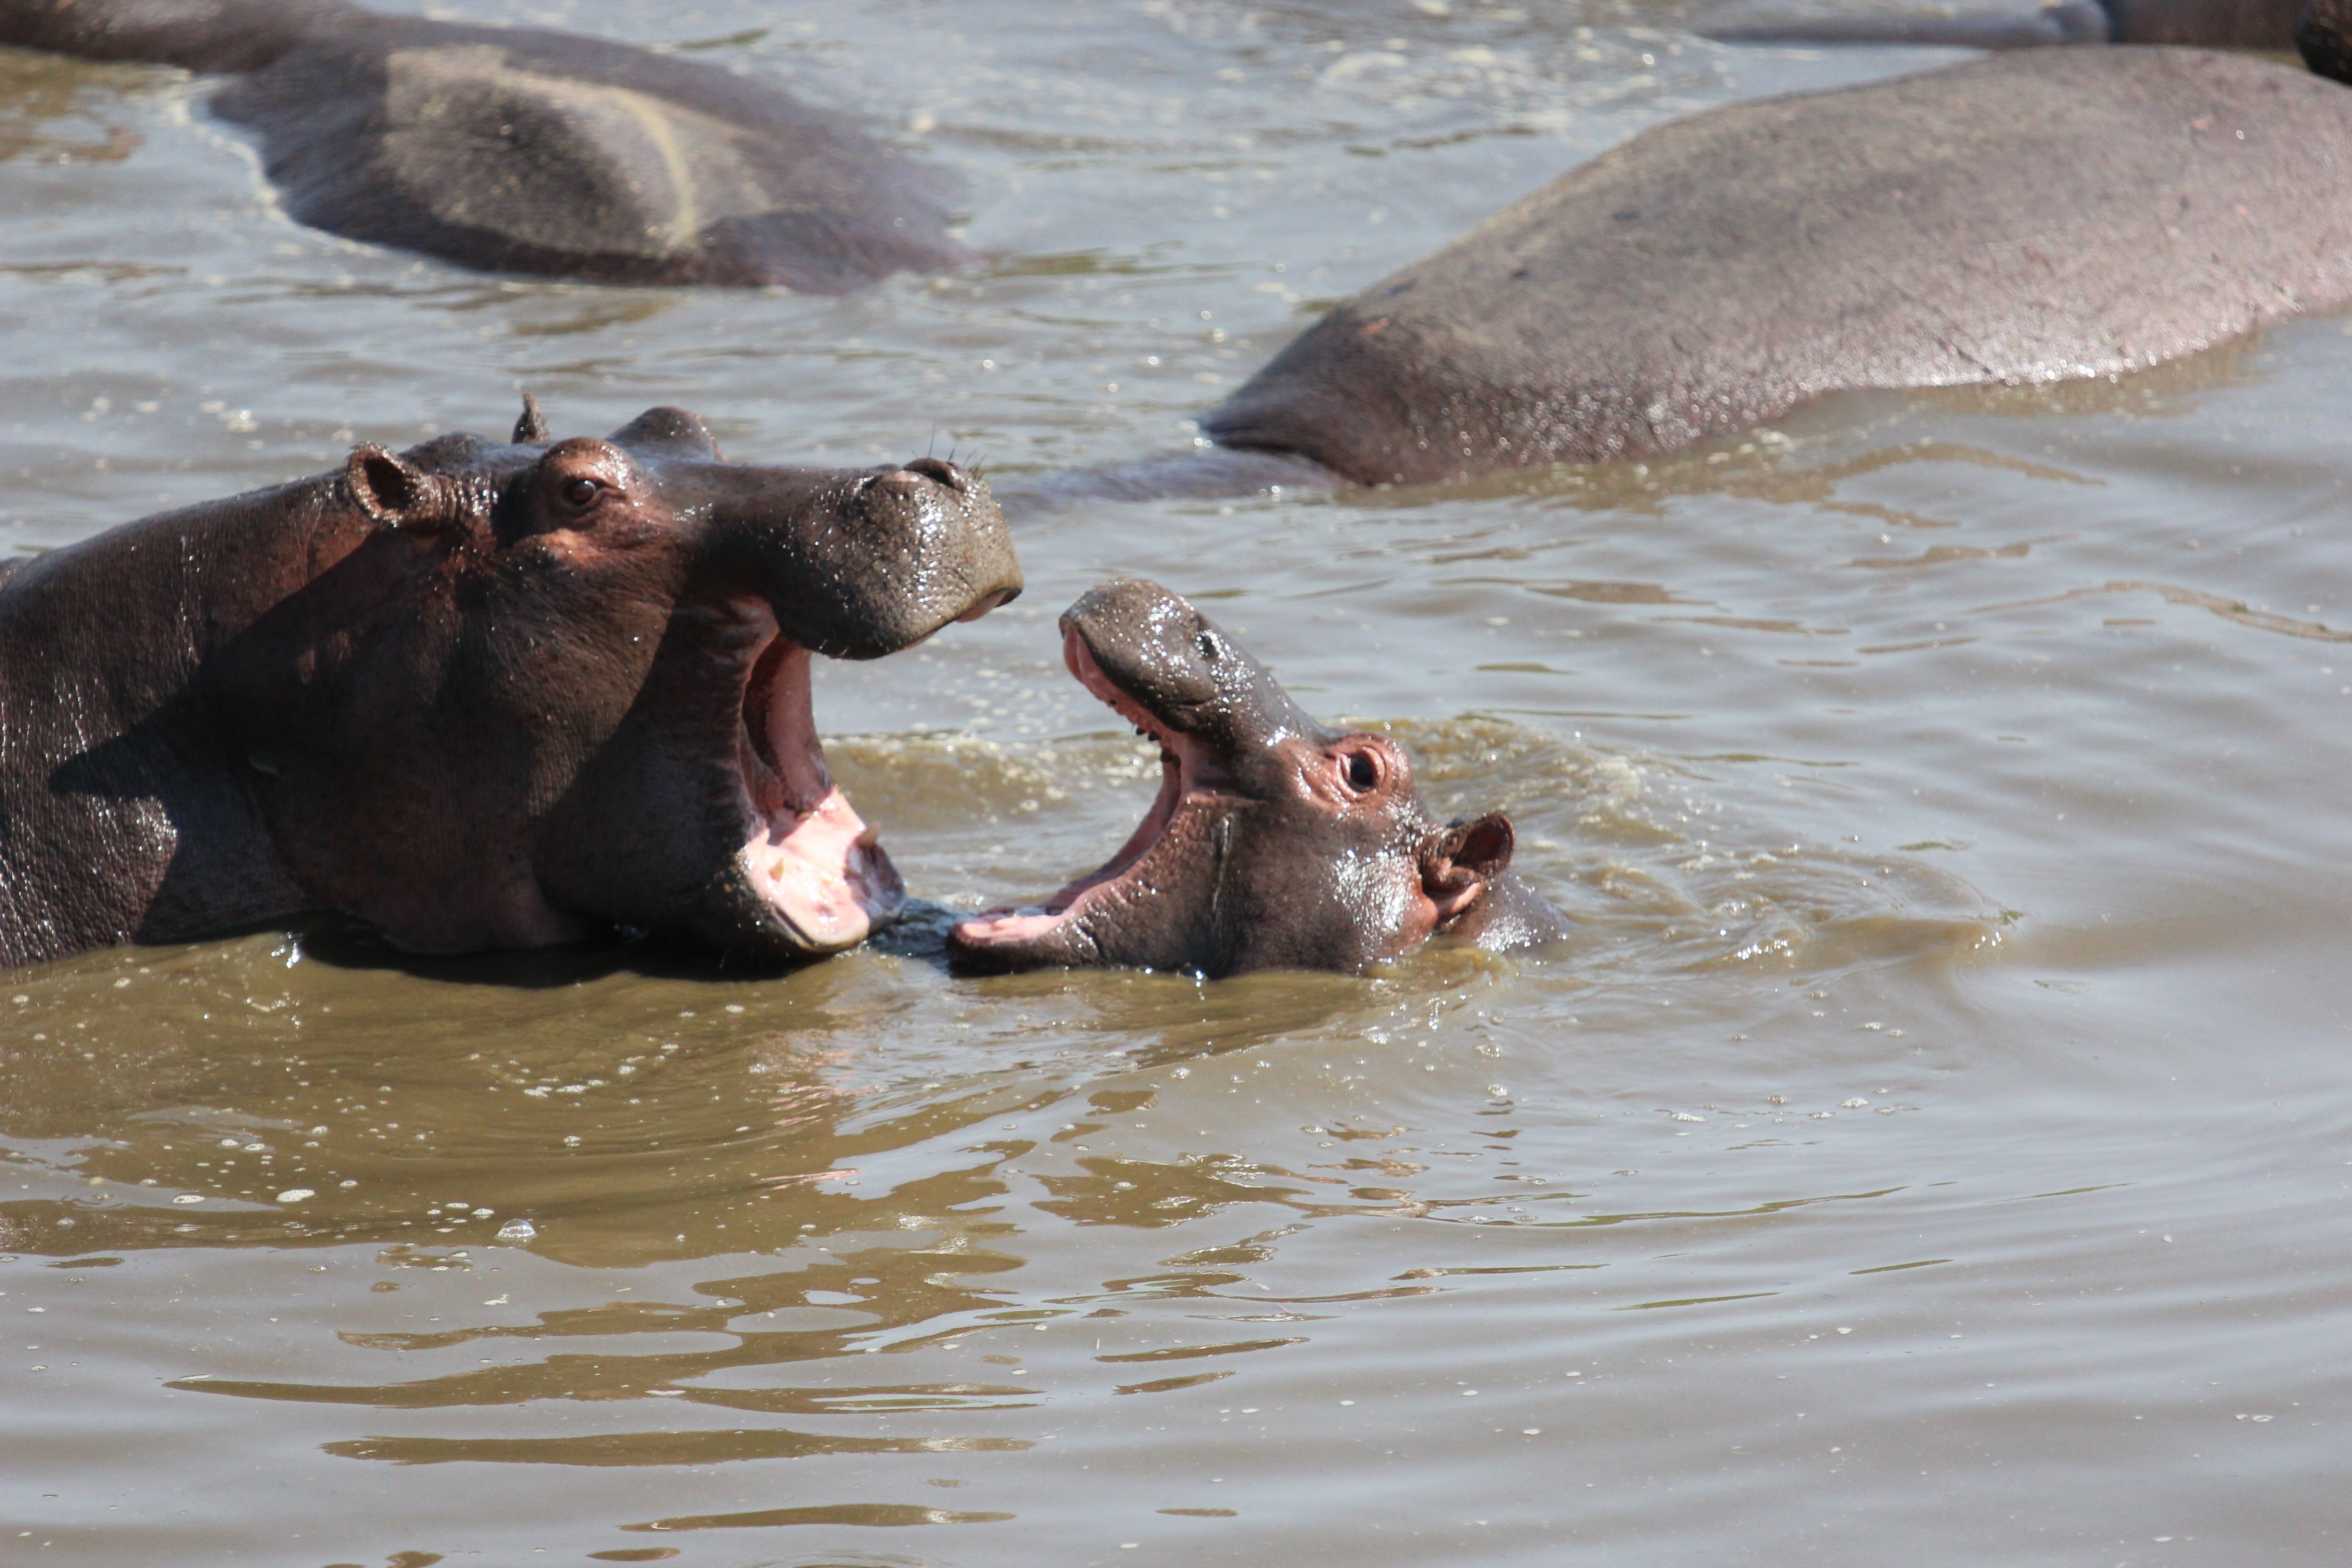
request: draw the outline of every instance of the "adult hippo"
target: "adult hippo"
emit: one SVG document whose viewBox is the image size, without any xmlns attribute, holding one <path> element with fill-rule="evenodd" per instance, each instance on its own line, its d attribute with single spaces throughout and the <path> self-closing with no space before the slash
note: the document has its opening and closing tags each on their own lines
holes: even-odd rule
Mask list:
<svg viewBox="0 0 2352 1568">
<path fill-rule="evenodd" d="M 1150 581 L 1107 583 L 1081 597 L 1061 618 L 1066 664 L 1087 689 L 1161 745 L 1162 787 L 1145 820 L 1110 862 L 1034 908 L 992 910 L 956 925 L 950 952 L 962 967 L 999 971 L 1054 966 L 1132 965 L 1218 977 L 1275 967 L 1360 972 L 1444 933 L 1493 951 L 1528 946 L 1566 934 L 1567 921 L 1508 868 L 1515 837 L 1508 819 L 1496 813 L 1441 826 L 1420 798 L 1404 749 L 1379 733 L 1332 731 L 1308 716 L 1255 659 L 1181 596 Z"/>
<path fill-rule="evenodd" d="M 181 941 L 329 909 L 365 918 L 404 948 L 439 952 L 557 943 L 609 925 L 679 931 L 731 954 L 772 961 L 847 947 L 898 911 L 902 893 L 887 858 L 828 776 L 810 711 L 811 655 L 871 659 L 1015 595 L 1022 581 L 1001 516 L 981 483 L 936 458 L 862 472 L 727 464 L 693 415 L 656 407 L 606 438 L 549 441 L 531 411 L 510 443 L 447 436 L 401 454 L 362 446 L 339 472 L 157 516 L 0 569 L 0 964 L 22 964 L 124 941 Z"/>
<path fill-rule="evenodd" d="M 898 270 L 933 270 L 960 264 L 967 253 L 950 237 L 947 183 L 847 123 L 757 80 L 703 64 L 574 34 L 377 16 L 339 0 L 7 0 L 0 5 L 0 44 L 243 75 L 211 99 L 214 112 L 257 133 L 267 172 L 296 219 L 352 238 L 431 253 L 470 267 L 620 282 L 774 285 L 837 294 Z"/>
<path fill-rule="evenodd" d="M 1729 106 L 1654 128 L 1507 208 L 1471 234 L 1345 300 L 1202 420 L 1220 445 L 1356 484 L 1432 482 L 1507 467 L 1646 457 L 1738 431 L 1836 391 L 2051 382 L 2129 373 L 2209 347 L 2284 318 L 2352 302 L 2352 94 L 2336 82 L 2254 58 L 2167 47 L 2009 53 L 1889 82 Z"/>
</svg>

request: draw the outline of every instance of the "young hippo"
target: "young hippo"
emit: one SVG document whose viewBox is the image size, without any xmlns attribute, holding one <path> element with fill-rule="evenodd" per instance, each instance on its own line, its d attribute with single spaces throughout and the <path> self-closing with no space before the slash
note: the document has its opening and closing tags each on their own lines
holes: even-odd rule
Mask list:
<svg viewBox="0 0 2352 1568">
<path fill-rule="evenodd" d="M 860 472 L 728 463 L 690 413 L 656 407 L 605 438 L 551 441 L 531 409 L 509 442 L 449 435 L 402 454 L 362 446 L 340 471 L 134 522 L 29 560 L 0 562 L 0 967 L 130 941 L 185 941 L 330 909 L 359 916 L 409 950 L 447 952 L 560 942 L 610 925 L 678 931 L 735 955 L 779 961 L 849 947 L 898 913 L 903 894 L 887 857 L 828 775 L 810 705 L 811 658 L 878 658 L 1013 597 L 1022 581 L 1002 516 L 979 480 L 933 458 Z"/>
<path fill-rule="evenodd" d="M 955 926 L 949 945 L 961 966 L 1001 972 L 1054 965 L 1132 965 L 1218 977 L 1275 967 L 1358 973 L 1444 933 L 1494 951 L 1526 946 L 1566 934 L 1567 921 L 1508 869 L 1515 839 L 1509 820 L 1496 813 L 1440 826 L 1420 798 L 1404 749 L 1381 734 L 1328 730 L 1305 712 L 1255 659 L 1181 596 L 1148 580 L 1107 583 L 1085 595 L 1061 617 L 1066 664 L 1084 686 L 1161 745 L 1162 789 L 1147 817 L 1111 861 L 1033 908 L 992 910 Z"/>
</svg>

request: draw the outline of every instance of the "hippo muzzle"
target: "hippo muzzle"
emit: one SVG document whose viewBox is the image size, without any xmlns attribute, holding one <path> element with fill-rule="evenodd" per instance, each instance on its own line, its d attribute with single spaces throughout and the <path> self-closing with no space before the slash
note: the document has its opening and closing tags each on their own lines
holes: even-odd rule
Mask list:
<svg viewBox="0 0 2352 1568">
<path fill-rule="evenodd" d="M 1507 819 L 1496 814 L 1441 827 L 1421 800 L 1405 751 L 1382 734 L 1330 731 L 1303 711 L 1259 662 L 1185 600 L 1156 584 L 1135 580 L 1103 584 L 1081 597 L 1061 618 L 1066 662 L 1078 681 L 1160 747 L 1161 789 L 1143 822 L 1111 860 L 1034 906 L 988 910 L 954 927 L 950 949 L 961 965 L 988 971 L 1115 963 L 1218 976 L 1272 967 L 1359 971 L 1412 950 L 1440 930 L 1485 939 L 1486 911 L 1506 902 L 1531 918 L 1507 922 L 1510 946 L 1559 933 L 1565 922 L 1507 872 L 1514 838 Z"/>
</svg>

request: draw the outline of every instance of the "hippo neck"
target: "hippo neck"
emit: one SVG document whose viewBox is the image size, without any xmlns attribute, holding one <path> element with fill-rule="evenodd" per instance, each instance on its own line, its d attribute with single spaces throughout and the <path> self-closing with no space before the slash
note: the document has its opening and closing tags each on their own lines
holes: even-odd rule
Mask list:
<svg viewBox="0 0 2352 1568">
<path fill-rule="evenodd" d="M 313 559 L 322 485 L 316 482 L 150 519 L 37 558 L 0 578 L 0 736 L 15 763 L 0 780 L 0 964 L 22 963 L 121 941 L 164 942 L 289 917 L 310 907 L 277 854 L 235 749 L 206 702 L 201 679 L 207 658 L 292 590 Z"/>
</svg>

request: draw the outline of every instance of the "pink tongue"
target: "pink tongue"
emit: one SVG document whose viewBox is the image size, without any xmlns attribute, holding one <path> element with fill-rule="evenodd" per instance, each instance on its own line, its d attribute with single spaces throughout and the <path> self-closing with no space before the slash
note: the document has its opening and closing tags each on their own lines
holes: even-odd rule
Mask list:
<svg viewBox="0 0 2352 1568">
<path fill-rule="evenodd" d="M 1005 911 L 991 911 L 963 921 L 955 927 L 955 934 L 962 940 L 979 946 L 993 942 L 1022 942 L 1040 937 L 1062 922 L 1067 911 L 1057 914 L 1034 906 Z"/>
<path fill-rule="evenodd" d="M 812 951 L 828 952 L 854 945 L 901 909 L 904 884 L 875 837 L 836 787 L 780 836 L 772 829 L 754 837 L 743 852 L 743 860 L 768 902 Z"/>
</svg>

